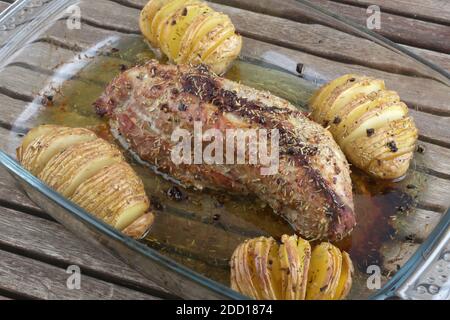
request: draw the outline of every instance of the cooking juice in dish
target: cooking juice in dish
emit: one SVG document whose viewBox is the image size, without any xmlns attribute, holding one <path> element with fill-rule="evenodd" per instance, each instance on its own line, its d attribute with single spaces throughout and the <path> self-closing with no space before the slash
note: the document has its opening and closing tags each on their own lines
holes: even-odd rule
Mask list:
<svg viewBox="0 0 450 320">
<path fill-rule="evenodd" d="M 229 286 L 229 259 L 237 245 L 246 239 L 263 235 L 280 239 L 282 234 L 293 234 L 292 229 L 284 220 L 273 213 L 272 209 L 255 197 L 228 194 L 212 190 L 197 191 L 183 188 L 135 159 L 129 152 L 125 152 L 127 158 L 142 179 L 156 215 L 155 222 L 146 238 L 142 240 L 147 245 L 202 274 Z M 383 273 L 383 282 L 390 277 L 389 271 L 383 270 L 382 244 L 406 240 L 398 235 L 393 223 L 397 217 L 413 209 L 417 195 L 424 185 L 423 175 L 413 169 L 419 160 L 417 156 L 406 177 L 400 182 L 384 182 L 375 180 L 352 168 L 355 208 L 358 224 L 351 235 L 337 244 L 340 248 L 349 252 L 356 269 L 353 287 L 350 298 L 363 298 L 375 293 L 367 289 L 367 266 L 378 265 Z M 156 57 L 140 37 L 115 43 L 114 47 L 89 59 L 81 70 L 67 78 L 57 90 L 43 94 L 46 106 L 38 111 L 36 124 L 47 123 L 91 128 L 105 139 L 117 142 L 111 134 L 106 120 L 96 116 L 92 103 L 99 97 L 110 80 L 122 71 Z M 305 111 L 308 99 L 316 88 L 313 84 L 295 75 L 261 62 L 244 59 L 235 62 L 225 77 L 255 88 L 269 91 L 276 95 L 284 98 Z"/>
</svg>

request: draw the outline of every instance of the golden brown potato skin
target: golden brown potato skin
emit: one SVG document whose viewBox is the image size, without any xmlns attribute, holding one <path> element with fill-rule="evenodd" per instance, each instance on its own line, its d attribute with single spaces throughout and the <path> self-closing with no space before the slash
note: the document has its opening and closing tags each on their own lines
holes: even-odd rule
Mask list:
<svg viewBox="0 0 450 320">
<path fill-rule="evenodd" d="M 242 46 L 242 37 L 238 35 L 233 24 L 227 15 L 212 10 L 205 2 L 197 0 L 150 0 L 141 12 L 139 25 L 142 33 L 152 46 L 159 49 L 173 62 L 177 64 L 206 64 L 217 74 L 223 74 L 239 54 Z"/>
<path fill-rule="evenodd" d="M 17 150 L 17 157 L 23 166 L 55 190 L 67 197 L 82 207 L 87 211 L 130 236 L 139 238 L 148 230 L 154 219 L 153 215 L 149 210 L 149 201 L 145 193 L 143 183 L 115 146 L 96 136 L 94 132 L 83 128 L 74 128 L 52 125 L 43 125 L 31 130 L 24 138 L 22 144 Z"/>
<path fill-rule="evenodd" d="M 412 158 L 418 136 L 418 131 L 412 118 L 408 116 L 408 108 L 400 99 L 397 92 L 386 90 L 384 82 L 370 77 L 348 74 L 334 80 L 320 88 L 313 96 L 310 102 L 311 111 L 311 118 L 329 129 L 336 141 L 352 164 L 375 177 L 383 179 L 397 179 L 403 177 L 408 169 Z"/>
<path fill-rule="evenodd" d="M 346 252 L 342 252 L 332 244 L 324 242 L 311 249 L 310 243 L 300 237 L 283 235 L 279 244 L 272 238 L 261 237 L 247 240 L 236 248 L 230 261 L 231 269 L 231 288 L 249 297 L 260 300 L 337 300 L 344 299 L 350 291 L 352 284 L 352 279 L 354 271 L 351 259 Z"/>
</svg>

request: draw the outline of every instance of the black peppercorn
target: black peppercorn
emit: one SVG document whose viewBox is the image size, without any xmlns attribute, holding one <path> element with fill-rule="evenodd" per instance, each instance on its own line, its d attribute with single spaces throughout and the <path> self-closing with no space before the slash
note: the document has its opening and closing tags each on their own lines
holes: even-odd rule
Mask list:
<svg viewBox="0 0 450 320">
<path fill-rule="evenodd" d="M 366 130 L 367 136 L 367 137 L 371 137 L 374 133 L 376 131 L 372 128 L 370 128 Z"/>
<path fill-rule="evenodd" d="M 391 141 L 387 143 L 387 145 L 391 152 L 397 152 L 398 150 L 398 148 L 395 142 L 396 141 Z"/>
</svg>

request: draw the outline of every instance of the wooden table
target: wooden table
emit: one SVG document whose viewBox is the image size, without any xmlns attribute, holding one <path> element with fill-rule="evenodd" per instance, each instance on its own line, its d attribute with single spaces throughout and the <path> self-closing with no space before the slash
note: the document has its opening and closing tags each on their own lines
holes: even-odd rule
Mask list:
<svg viewBox="0 0 450 320">
<path fill-rule="evenodd" d="M 415 82 L 407 76 L 407 65 L 397 65 L 398 73 L 390 73 L 387 66 L 366 59 L 363 45 L 358 45 L 360 39 L 337 56 L 334 49 L 336 40 L 349 41 L 348 37 L 339 38 L 337 32 L 305 18 L 293 0 L 217 0 L 212 6 L 230 15 L 246 42 L 243 54 L 251 56 L 276 46 L 281 48 L 291 59 L 304 65 L 321 65 L 319 72 L 330 79 L 350 69 L 361 72 L 369 69 L 392 85 L 408 103 L 420 129 L 420 145 L 425 148 L 424 165 L 416 169 L 427 174 L 429 188 L 421 198 L 417 212 L 402 219 L 414 222 L 422 227 L 403 230 L 406 239 L 413 233 L 414 241 L 405 241 L 385 250 L 385 268 L 394 270 L 405 261 L 432 229 L 449 204 L 450 172 L 450 93 L 436 93 L 432 102 L 419 95 L 420 90 L 439 90 L 438 85 L 432 84 L 426 88 L 418 87 L 416 96 L 409 93 L 402 86 L 406 79 L 409 86 Z M 30 201 L 19 189 L 4 169 L 0 169 L 0 299 L 32 298 L 37 299 L 154 299 L 172 297 L 168 292 L 149 281 L 106 252 L 93 247 L 75 237 Z M 315 4 L 334 11 L 359 23 L 366 24 L 366 7 L 371 4 L 378 4 L 382 10 L 382 29 L 378 32 L 450 72 L 450 3 L 446 0 L 344 0 L 340 1 L 314 0 Z M 107 32 L 128 33 L 135 34 L 139 33 L 137 22 L 138 12 L 146 0 L 101 0 L 94 3 L 99 7 L 83 11 L 82 21 L 86 31 L 76 44 L 55 34 L 53 40 L 64 50 L 80 50 L 99 34 Z M 0 106 L 0 138 L 8 134 L 17 109 L 33 98 L 33 91 L 20 90 L 20 79 L 5 80 L 5 75 L 0 75 L 0 98 L 8 104 Z M 82 271 L 83 282 L 80 290 L 69 290 L 65 284 L 69 276 L 65 270 L 71 265 L 79 265 Z M 45 66 L 33 66 L 31 60 L 8 66 L 15 75 L 24 68 L 38 74 L 44 72 Z M 0 10 L 4 9 L 10 4 L 0 0 Z M 106 12 L 113 17 L 104 19 Z M 36 45 L 37 52 L 43 48 Z M 284 35 L 275 38 L 273 34 Z"/>
</svg>

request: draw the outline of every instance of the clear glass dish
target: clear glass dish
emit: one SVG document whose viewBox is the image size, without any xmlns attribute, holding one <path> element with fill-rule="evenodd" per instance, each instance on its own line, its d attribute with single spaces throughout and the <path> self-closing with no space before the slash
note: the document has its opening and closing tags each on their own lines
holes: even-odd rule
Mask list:
<svg viewBox="0 0 450 320">
<path fill-rule="evenodd" d="M 96 117 L 91 104 L 120 69 L 145 61 L 156 56 L 139 35 L 137 19 L 144 0 L 110 1 L 106 0 L 94 1 L 58 0 L 38 1 L 26 0 L 17 2 L 0 15 L 0 124 L 1 144 L 0 161 L 19 182 L 31 199 L 58 221 L 81 237 L 105 247 L 171 293 L 184 298 L 246 298 L 228 288 L 229 269 L 228 260 L 237 244 L 247 238 L 263 235 L 278 237 L 284 233 L 292 233 L 290 227 L 256 199 L 225 195 L 210 190 L 202 193 L 182 189 L 183 201 L 178 201 L 166 196 L 173 184 L 128 158 L 144 181 L 157 213 L 156 223 L 143 241 L 132 240 L 87 213 L 49 188 L 21 167 L 13 158 L 21 137 L 28 129 L 42 123 L 53 123 L 94 128 L 99 134 L 107 136 L 107 124 Z M 434 125 L 444 123 L 439 119 L 450 114 L 445 105 L 450 99 L 450 75 L 444 70 L 377 35 L 352 24 L 305 1 L 298 1 L 291 9 L 309 20 L 308 24 L 244 11 L 237 1 L 231 1 L 236 7 L 217 4 L 211 6 L 228 14 L 245 38 L 242 54 L 225 76 L 257 88 L 267 90 L 290 101 L 300 108 L 306 109 L 308 99 L 317 86 L 345 73 L 361 73 L 385 79 L 388 87 L 398 91 L 410 108 L 419 128 L 423 128 L 422 141 L 430 145 L 431 155 L 418 153 L 406 178 L 398 183 L 381 183 L 355 171 L 353 177 L 359 225 L 351 237 L 337 245 L 349 251 L 357 268 L 351 299 L 382 299 L 398 296 L 404 298 L 420 297 L 443 298 L 448 290 L 448 283 L 443 283 L 437 295 L 416 290 L 420 285 L 426 289 L 431 285 L 424 277 L 447 261 L 450 213 L 446 213 L 450 200 L 450 188 L 446 189 L 449 162 L 437 165 L 431 159 L 443 148 L 446 131 Z M 369 266 L 379 266 L 383 288 L 377 291 L 367 286 Z M 410 241 L 411 232 L 417 238 Z"/>
</svg>

